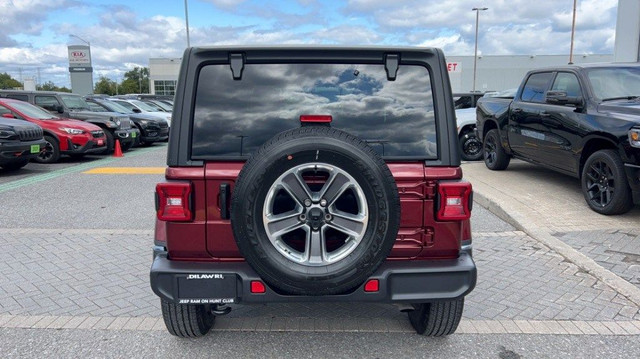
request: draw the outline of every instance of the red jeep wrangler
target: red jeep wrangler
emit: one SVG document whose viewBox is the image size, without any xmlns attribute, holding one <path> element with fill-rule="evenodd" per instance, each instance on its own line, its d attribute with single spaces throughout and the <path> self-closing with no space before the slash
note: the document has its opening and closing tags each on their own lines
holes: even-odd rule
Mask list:
<svg viewBox="0 0 640 359">
<path fill-rule="evenodd" d="M 152 290 L 160 297 L 165 325 L 171 334 L 182 337 L 204 336 L 214 324 L 215 316 L 227 314 L 233 304 L 314 301 L 382 302 L 400 305 L 418 333 L 433 336 L 453 334 L 462 315 L 464 298 L 476 285 L 476 268 L 472 259 L 470 217 L 472 202 L 471 184 L 462 180 L 453 103 L 444 55 L 440 50 L 421 48 L 252 47 L 190 48 L 184 54 L 176 95 L 165 182 L 156 185 L 157 219 L 153 262 L 150 275 Z"/>
</svg>

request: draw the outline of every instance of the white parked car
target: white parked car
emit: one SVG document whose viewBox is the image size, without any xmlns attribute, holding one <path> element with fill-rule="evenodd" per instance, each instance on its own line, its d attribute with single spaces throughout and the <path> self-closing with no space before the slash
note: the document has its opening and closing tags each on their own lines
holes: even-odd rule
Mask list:
<svg viewBox="0 0 640 359">
<path fill-rule="evenodd" d="M 455 110 L 458 133 L 462 160 L 473 161 L 482 159 L 482 144 L 478 139 L 475 132 L 476 126 L 476 107 L 460 109 Z"/>
<path fill-rule="evenodd" d="M 141 101 L 133 99 L 110 98 L 109 100 L 117 103 L 137 113 L 142 113 L 166 120 L 170 128 L 171 126 L 171 113 L 157 111 L 153 108 L 147 104 Z"/>
</svg>

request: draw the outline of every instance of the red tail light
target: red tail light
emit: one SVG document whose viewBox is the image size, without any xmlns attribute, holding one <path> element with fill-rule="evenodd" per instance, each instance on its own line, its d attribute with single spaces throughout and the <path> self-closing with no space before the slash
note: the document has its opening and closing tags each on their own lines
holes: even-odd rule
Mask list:
<svg viewBox="0 0 640 359">
<path fill-rule="evenodd" d="M 437 210 L 437 220 L 447 221 L 465 220 L 470 218 L 471 212 L 471 202 L 472 187 L 469 182 L 439 182 L 438 186 L 439 200 L 439 207 Z"/>
<path fill-rule="evenodd" d="M 156 201 L 157 219 L 165 221 L 192 221 L 191 198 L 192 189 L 191 183 L 185 182 L 169 182 L 167 183 L 159 183 L 156 187 Z"/>
<path fill-rule="evenodd" d="M 303 123 L 331 123 L 332 121 L 332 116 L 330 115 L 301 115 L 300 118 L 300 122 Z"/>
</svg>

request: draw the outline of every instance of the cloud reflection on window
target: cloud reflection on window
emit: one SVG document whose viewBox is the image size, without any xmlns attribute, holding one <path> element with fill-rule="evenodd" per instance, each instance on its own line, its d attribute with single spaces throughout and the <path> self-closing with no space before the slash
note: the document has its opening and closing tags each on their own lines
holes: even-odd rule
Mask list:
<svg viewBox="0 0 640 359">
<path fill-rule="evenodd" d="M 378 153 L 389 157 L 414 156 L 430 159 L 437 157 L 434 112 L 430 81 L 427 69 L 419 66 L 400 65 L 396 81 L 388 81 L 383 65 L 328 64 L 247 64 L 241 81 L 234 81 L 228 65 L 210 65 L 202 68 L 199 79 L 194 118 L 194 126 L 192 155 L 193 159 L 205 159 L 220 156 L 230 157 L 250 154 L 277 133 L 300 126 L 299 117 L 304 114 L 317 114 L 333 116 L 332 127 L 346 131 L 368 142 Z"/>
</svg>

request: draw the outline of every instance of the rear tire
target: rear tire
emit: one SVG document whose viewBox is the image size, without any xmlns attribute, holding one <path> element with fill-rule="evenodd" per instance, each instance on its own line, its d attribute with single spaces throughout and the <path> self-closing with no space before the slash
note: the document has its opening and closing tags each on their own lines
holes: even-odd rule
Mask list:
<svg viewBox="0 0 640 359">
<path fill-rule="evenodd" d="M 215 321 L 215 317 L 211 312 L 209 307 L 205 305 L 185 305 L 177 304 L 161 299 L 161 305 L 164 322 L 169 333 L 175 336 L 185 338 L 192 338 L 204 336 L 213 326 Z"/>
<path fill-rule="evenodd" d="M 105 132 L 106 142 L 106 147 L 102 154 L 109 154 L 113 152 L 114 150 L 115 142 L 113 134 L 108 130 L 104 129 L 103 130 L 104 134 Z"/>
<path fill-rule="evenodd" d="M 130 142 L 122 143 L 121 150 L 124 152 L 129 151 L 133 146 L 135 141 L 128 141 Z"/>
<path fill-rule="evenodd" d="M 483 143 L 484 160 L 486 167 L 492 170 L 503 170 L 507 168 L 510 161 L 510 157 L 504 150 L 501 143 L 499 133 L 497 129 L 492 129 L 486 133 Z"/>
<path fill-rule="evenodd" d="M 428 336 L 443 336 L 453 334 L 458 326 L 462 316 L 464 305 L 464 298 L 451 301 L 447 301 L 427 303 L 413 304 L 415 310 L 408 313 L 409 320 L 418 334 Z"/>
</svg>

